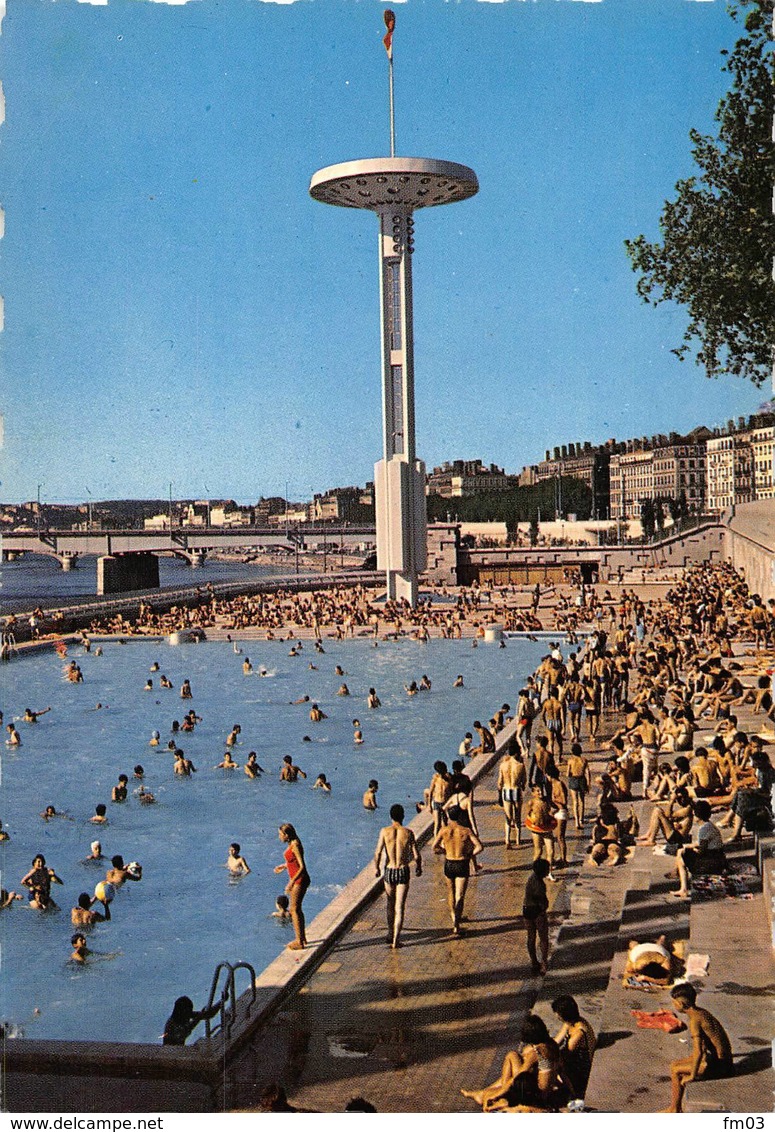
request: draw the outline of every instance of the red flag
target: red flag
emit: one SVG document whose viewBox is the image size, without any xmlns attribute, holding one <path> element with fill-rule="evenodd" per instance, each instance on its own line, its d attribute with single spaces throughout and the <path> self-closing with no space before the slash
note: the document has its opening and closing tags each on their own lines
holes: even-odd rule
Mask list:
<svg viewBox="0 0 775 1132">
<path fill-rule="evenodd" d="M 387 32 L 383 39 L 383 42 L 389 59 L 392 61 L 392 40 L 396 17 L 394 12 L 390 9 L 384 10 L 384 21 L 387 28 Z"/>
</svg>

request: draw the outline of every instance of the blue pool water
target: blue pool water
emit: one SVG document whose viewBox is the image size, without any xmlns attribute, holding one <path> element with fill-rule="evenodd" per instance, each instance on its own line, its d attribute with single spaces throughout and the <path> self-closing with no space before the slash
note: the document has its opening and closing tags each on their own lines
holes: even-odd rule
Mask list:
<svg viewBox="0 0 775 1132">
<path fill-rule="evenodd" d="M 298 659 L 289 657 L 287 642 L 242 642 L 256 670 L 265 665 L 269 678 L 242 675 L 243 656 L 218 643 L 177 647 L 142 641 L 106 645 L 103 657 L 71 650 L 84 671 L 84 685 L 64 681 L 61 663 L 53 652 L 21 659 L 2 669 L 2 700 L 5 722 L 50 705 L 54 709 L 35 725 L 18 724 L 24 746 L 2 754 L 1 818 L 11 840 L 1 844 L 4 888 L 17 889 L 35 854 L 41 852 L 65 883 L 52 891 L 61 912 L 42 914 L 20 901 L 0 913 L 2 968 L 0 1014 L 30 1037 L 156 1042 L 175 997 L 186 993 L 202 1005 L 217 962 L 245 960 L 261 970 L 291 939 L 291 931 L 270 917 L 285 880 L 272 872 L 283 859 L 277 824 L 292 821 L 304 842 L 312 884 L 304 903 L 309 921 L 368 862 L 391 803 L 404 802 L 408 820 L 438 757 L 451 763 L 463 733 L 505 701 L 514 705 L 517 691 L 544 651 L 546 643 L 511 640 L 508 648 L 449 641 L 380 643 L 360 640 L 328 643 L 322 656 L 308 642 Z M 92 892 L 104 868 L 82 862 L 96 836 L 107 858 L 117 853 L 143 864 L 143 881 L 122 886 L 113 904 L 113 920 L 91 931 L 89 947 L 106 956 L 79 970 L 69 963 L 72 909 L 81 891 Z M 155 727 L 168 742 L 171 722 L 192 706 L 204 721 L 178 741 L 199 771 L 190 780 L 173 775 L 171 754 L 147 744 Z M 145 767 L 145 784 L 158 798 L 155 806 L 142 806 L 134 796 L 124 805 L 110 804 L 110 791 L 122 771 L 130 776 L 137 762 Z M 239 771 L 214 770 L 224 753 L 226 736 L 235 722 L 242 726 L 242 741 L 233 754 L 240 765 L 252 748 L 267 773 L 255 782 Z M 234 881 L 223 867 L 231 841 L 238 841 L 253 872 Z M 286 753 L 309 775 L 297 785 L 279 782 L 279 768 Z M 379 811 L 370 814 L 361 807 L 362 792 L 371 777 L 379 779 Z M 313 725 L 306 707 L 288 704 L 307 693 L 330 717 Z M 433 691 L 409 698 L 402 687 L 427 672 Z M 88 821 L 99 801 L 108 804 L 109 825 L 101 828 Z M 158 689 L 158 673 L 148 673 L 155 659 L 175 686 L 173 691 Z M 46 823 L 38 816 L 48 803 L 72 816 Z M 365 702 L 369 686 L 376 686 L 384 707 L 369 712 Z M 311 787 L 322 770 L 334 787 L 331 796 Z M 192 682 L 193 702 L 181 701 L 178 689 L 186 676 Z M 359 718 L 366 743 L 354 746 L 352 719 Z M 352 691 L 349 698 L 335 696 L 344 679 Z M 451 687 L 457 672 L 465 675 L 465 689 Z M 142 691 L 149 674 L 155 683 L 153 692 Z M 337 663 L 347 671 L 344 678 L 333 673 Z"/>
</svg>

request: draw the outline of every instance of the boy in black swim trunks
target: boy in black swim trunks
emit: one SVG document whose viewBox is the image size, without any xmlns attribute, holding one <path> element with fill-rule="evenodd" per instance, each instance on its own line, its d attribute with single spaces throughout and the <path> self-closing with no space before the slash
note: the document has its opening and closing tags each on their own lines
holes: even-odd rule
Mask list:
<svg viewBox="0 0 775 1132">
<path fill-rule="evenodd" d="M 388 942 L 393 950 L 401 946 L 400 939 L 410 879 L 410 862 L 414 860 L 418 878 L 422 871 L 421 857 L 413 831 L 403 826 L 405 811 L 401 804 L 395 804 L 390 808 L 391 825 L 381 830 L 374 857 L 375 875 L 380 877 L 382 856 L 385 855 L 384 886 L 387 899 Z"/>
</svg>

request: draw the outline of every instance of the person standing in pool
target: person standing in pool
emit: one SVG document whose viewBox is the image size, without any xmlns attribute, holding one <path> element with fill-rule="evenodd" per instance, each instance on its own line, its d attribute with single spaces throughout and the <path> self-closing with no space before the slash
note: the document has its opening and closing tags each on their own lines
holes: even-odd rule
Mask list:
<svg viewBox="0 0 775 1132">
<path fill-rule="evenodd" d="M 448 824 L 440 828 L 432 843 L 434 853 L 445 855 L 444 874 L 446 881 L 448 904 L 453 926 L 453 936 L 459 936 L 465 897 L 470 871 L 471 858 L 483 851 L 482 843 L 473 832 L 459 821 L 463 815 L 458 807 L 452 807 L 447 814 Z"/>
<path fill-rule="evenodd" d="M 63 884 L 63 882 L 51 868 L 47 867 L 45 858 L 41 853 L 34 857 L 31 870 L 23 877 L 20 883 L 29 890 L 29 900 L 31 908 L 44 911 L 58 908 L 50 894 L 52 883 Z"/>
<path fill-rule="evenodd" d="M 303 950 L 307 945 L 305 920 L 302 908 L 303 898 L 310 885 L 310 879 L 306 866 L 302 844 L 293 825 L 285 822 L 279 828 L 279 839 L 287 845 L 284 855 L 284 863 L 275 867 L 274 872 L 278 874 L 287 870 L 289 878 L 285 890 L 290 902 L 290 912 L 296 938 L 287 946 L 292 950 Z"/>
<path fill-rule="evenodd" d="M 400 804 L 394 804 L 390 810 L 391 825 L 382 829 L 379 836 L 374 859 L 376 877 L 381 876 L 381 862 L 384 853 L 386 861 L 383 880 L 387 901 L 387 915 L 388 941 L 393 949 L 400 947 L 400 936 L 403 924 L 410 879 L 410 864 L 413 859 L 416 867 L 416 876 L 422 876 L 422 861 L 413 831 L 402 826 L 406 811 Z"/>
<path fill-rule="evenodd" d="M 244 856 L 241 853 L 241 846 L 237 843 L 232 843 L 229 847 L 229 851 L 226 866 L 229 871 L 235 875 L 246 875 L 251 871 Z"/>
</svg>

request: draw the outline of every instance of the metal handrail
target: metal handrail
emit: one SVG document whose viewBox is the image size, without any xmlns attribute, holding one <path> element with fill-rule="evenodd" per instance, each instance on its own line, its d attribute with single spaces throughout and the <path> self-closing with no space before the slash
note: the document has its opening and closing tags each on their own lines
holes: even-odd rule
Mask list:
<svg viewBox="0 0 775 1132">
<path fill-rule="evenodd" d="M 222 960 L 215 969 L 205 1010 L 209 1011 L 216 1005 L 220 1007 L 219 1025 L 213 1028 L 210 1018 L 205 1019 L 206 1038 L 208 1042 L 219 1031 L 229 1036 L 236 1017 L 236 1006 L 237 1002 L 235 974 L 237 970 L 244 969 L 249 972 L 251 996 L 247 1005 L 248 1014 L 256 998 L 256 975 L 254 967 L 245 961 L 239 961 L 233 964 Z M 215 997 L 222 970 L 228 972 L 219 1000 Z"/>
</svg>

